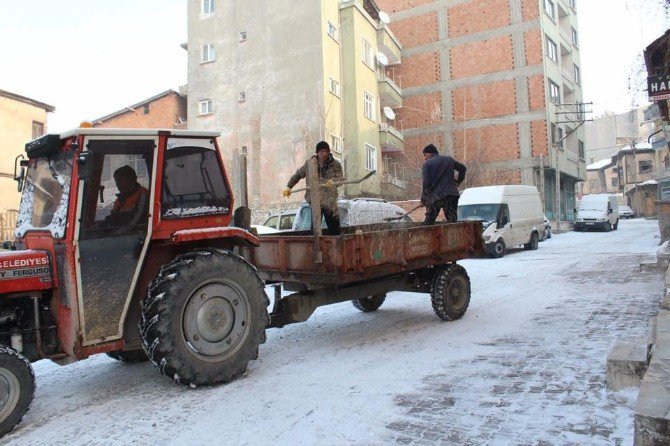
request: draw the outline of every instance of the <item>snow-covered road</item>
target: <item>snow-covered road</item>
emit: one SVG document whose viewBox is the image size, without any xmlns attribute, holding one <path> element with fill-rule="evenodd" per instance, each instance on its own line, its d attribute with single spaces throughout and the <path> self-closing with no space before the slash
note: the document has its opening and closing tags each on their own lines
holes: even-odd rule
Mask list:
<svg viewBox="0 0 670 446">
<path fill-rule="evenodd" d="M 654 258 L 659 243 L 657 222 L 638 219 L 621 221 L 619 230 L 608 233 L 565 233 L 541 243 L 537 251 L 512 250 L 502 259 L 473 259 L 461 262 L 472 280 L 472 304 L 462 320 L 444 323 L 433 313 L 428 295 L 393 292 L 378 312 L 361 313 L 348 303 L 322 307 L 305 323 L 269 330 L 258 360 L 251 363 L 247 375 L 231 384 L 193 390 L 176 385 L 156 372 L 151 364 L 125 365 L 102 355 L 64 367 L 43 360 L 35 364 L 38 385 L 34 404 L 16 431 L 3 439 L 0 443 L 22 445 L 81 444 L 380 445 L 384 444 L 525 445 L 632 445 L 635 388 L 616 393 L 605 390 L 605 359 L 617 338 L 646 337 L 648 318 L 656 312 L 664 284 L 662 271 L 640 272 L 639 262 Z"/>
</svg>

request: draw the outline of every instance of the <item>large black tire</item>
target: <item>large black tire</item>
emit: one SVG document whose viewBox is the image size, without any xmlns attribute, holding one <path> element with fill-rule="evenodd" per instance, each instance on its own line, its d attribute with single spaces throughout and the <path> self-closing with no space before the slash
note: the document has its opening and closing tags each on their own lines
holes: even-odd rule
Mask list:
<svg viewBox="0 0 670 446">
<path fill-rule="evenodd" d="M 527 250 L 537 250 L 538 248 L 539 241 L 539 237 L 537 232 L 532 232 L 529 242 L 529 243 L 524 244 L 524 248 Z"/>
<path fill-rule="evenodd" d="M 108 352 L 107 351 L 107 355 L 115 360 L 127 363 L 139 363 L 148 361 L 149 359 L 144 351 L 145 350 L 133 350 L 129 351 L 119 350 Z"/>
<path fill-rule="evenodd" d="M 430 293 L 432 306 L 435 312 L 441 319 L 449 321 L 459 319 L 466 313 L 470 300 L 470 280 L 465 269 L 454 262 L 443 267 L 437 268 L 432 279 Z"/>
<path fill-rule="evenodd" d="M 3 436 L 12 431 L 21 420 L 30 407 L 33 400 L 35 388 L 35 377 L 30 363 L 23 355 L 11 348 L 6 346 L 0 346 L 0 436 Z"/>
<path fill-rule="evenodd" d="M 144 349 L 149 358 L 162 374 L 178 383 L 191 386 L 206 385 L 229 382 L 246 372 L 248 361 L 258 358 L 258 346 L 266 340 L 265 329 L 269 322 L 267 310 L 270 301 L 265 294 L 263 284 L 255 269 L 241 257 L 228 251 L 209 249 L 181 255 L 163 268 L 150 286 L 147 298 L 141 303 L 142 319 L 140 326 Z"/>
<path fill-rule="evenodd" d="M 352 299 L 352 303 L 354 307 L 363 312 L 369 312 L 376 311 L 384 302 L 386 297 L 386 293 L 382 294 L 377 294 L 362 298 L 356 299 Z"/>
<path fill-rule="evenodd" d="M 489 256 L 493 258 L 499 258 L 503 257 L 506 253 L 506 246 L 503 240 L 502 239 L 498 239 L 491 247 L 489 251 Z"/>
<path fill-rule="evenodd" d="M 605 225 L 605 231 L 608 232 L 612 231 L 613 229 L 613 228 L 612 224 L 608 221 Z"/>
</svg>

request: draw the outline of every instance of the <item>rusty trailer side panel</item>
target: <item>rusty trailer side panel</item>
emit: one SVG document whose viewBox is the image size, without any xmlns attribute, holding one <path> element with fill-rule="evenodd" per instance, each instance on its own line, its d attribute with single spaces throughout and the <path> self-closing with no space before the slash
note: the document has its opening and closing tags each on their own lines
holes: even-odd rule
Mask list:
<svg viewBox="0 0 670 446">
<path fill-rule="evenodd" d="M 386 225 L 390 229 L 379 229 L 380 225 L 374 226 L 374 230 L 368 230 L 364 227 L 346 228 L 347 232 L 340 236 L 324 236 L 316 238 L 310 235 L 294 235 L 290 233 L 262 235 L 260 247 L 245 248 L 244 256 L 256 267 L 263 280 L 293 282 L 314 285 L 337 285 L 393 275 L 433 265 L 437 265 L 484 254 L 481 222 L 458 222 L 425 226 L 418 223 L 401 225 Z M 322 252 L 319 257 L 317 248 Z"/>
</svg>

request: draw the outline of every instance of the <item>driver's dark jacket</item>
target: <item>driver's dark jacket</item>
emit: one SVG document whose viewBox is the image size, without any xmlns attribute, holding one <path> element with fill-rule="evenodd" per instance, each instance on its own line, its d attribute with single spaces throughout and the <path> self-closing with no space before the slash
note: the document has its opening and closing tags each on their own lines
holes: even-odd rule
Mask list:
<svg viewBox="0 0 670 446">
<path fill-rule="evenodd" d="M 148 217 L 148 209 L 149 191 L 138 183 L 134 184 L 128 193 L 118 193 L 110 215 L 104 219 L 107 226 L 135 226 L 142 223 L 145 223 Z"/>
</svg>

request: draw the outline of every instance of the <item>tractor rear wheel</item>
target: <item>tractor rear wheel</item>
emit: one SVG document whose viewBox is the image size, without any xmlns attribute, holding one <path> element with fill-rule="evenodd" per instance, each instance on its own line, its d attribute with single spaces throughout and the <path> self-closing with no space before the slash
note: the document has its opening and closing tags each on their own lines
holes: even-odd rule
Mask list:
<svg viewBox="0 0 670 446">
<path fill-rule="evenodd" d="M 13 430 L 28 410 L 33 400 L 35 388 L 35 377 L 30 363 L 23 355 L 11 348 L 6 346 L 0 346 L 0 436 L 3 436 Z"/>
<path fill-rule="evenodd" d="M 265 341 L 265 329 L 269 322 L 267 310 L 270 301 L 265 294 L 263 283 L 252 266 L 241 257 L 228 251 L 209 249 L 181 255 L 164 267 L 150 286 L 147 298 L 142 303 L 142 320 L 140 327 L 144 348 L 149 358 L 162 374 L 178 383 L 193 386 L 228 382 L 245 373 L 249 361 L 258 357 L 258 346 Z"/>
<path fill-rule="evenodd" d="M 384 302 L 386 297 L 386 293 L 381 294 L 376 294 L 365 297 L 364 298 L 352 299 L 352 303 L 354 307 L 363 312 L 369 312 L 376 311 Z"/>
<path fill-rule="evenodd" d="M 127 351 L 123 350 L 117 350 L 113 351 L 107 352 L 107 356 L 121 362 L 132 364 L 133 363 L 139 363 L 147 361 L 149 359 L 146 354 L 143 350 L 131 350 Z"/>
<path fill-rule="evenodd" d="M 450 263 L 443 267 L 436 269 L 431 284 L 430 292 L 432 305 L 435 313 L 443 320 L 455 320 L 461 318 L 467 310 L 470 300 L 470 280 L 465 269 L 461 266 L 455 263 Z"/>
</svg>

